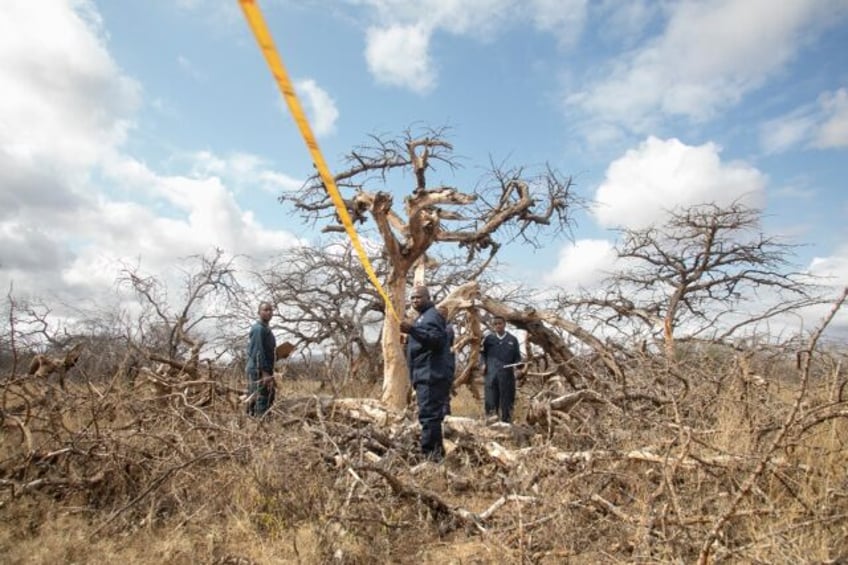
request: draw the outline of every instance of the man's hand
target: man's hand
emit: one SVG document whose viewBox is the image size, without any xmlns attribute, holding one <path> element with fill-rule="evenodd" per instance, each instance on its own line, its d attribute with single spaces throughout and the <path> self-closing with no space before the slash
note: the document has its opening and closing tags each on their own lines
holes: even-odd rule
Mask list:
<svg viewBox="0 0 848 565">
<path fill-rule="evenodd" d="M 516 383 L 519 385 L 523 384 L 527 376 L 526 366 L 515 370 L 515 375 Z"/>
<path fill-rule="evenodd" d="M 404 320 L 400 322 L 400 331 L 403 333 L 408 333 L 412 330 L 413 324 L 406 320 Z"/>
<path fill-rule="evenodd" d="M 275 381 L 273 375 L 265 373 L 263 373 L 259 383 L 262 386 L 271 389 L 275 388 Z"/>
</svg>

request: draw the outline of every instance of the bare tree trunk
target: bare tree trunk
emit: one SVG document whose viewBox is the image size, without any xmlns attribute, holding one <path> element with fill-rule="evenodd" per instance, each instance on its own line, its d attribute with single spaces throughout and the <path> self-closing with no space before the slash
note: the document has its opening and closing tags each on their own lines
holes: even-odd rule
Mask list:
<svg viewBox="0 0 848 565">
<path fill-rule="evenodd" d="M 674 360 L 675 348 L 673 334 L 673 324 L 669 313 L 667 314 L 663 322 L 663 334 L 665 354 L 668 361 L 671 362 Z"/>
<path fill-rule="evenodd" d="M 387 311 L 383 324 L 382 339 L 382 348 L 384 363 L 384 370 L 381 400 L 391 409 L 400 411 L 406 407 L 409 390 L 409 376 L 403 348 L 400 338 L 400 330 L 398 321 Z M 388 293 L 396 312 L 401 316 L 404 311 L 406 277 L 404 273 L 396 273 L 390 277 L 387 286 Z"/>
<path fill-rule="evenodd" d="M 679 286 L 670 298 L 668 306 L 663 321 L 663 333 L 665 354 L 668 362 L 673 364 L 675 357 L 674 323 L 678 307 L 681 301 L 683 289 Z"/>
<path fill-rule="evenodd" d="M 426 255 L 422 255 L 416 262 L 414 269 L 413 278 L 413 286 L 426 286 Z"/>
</svg>

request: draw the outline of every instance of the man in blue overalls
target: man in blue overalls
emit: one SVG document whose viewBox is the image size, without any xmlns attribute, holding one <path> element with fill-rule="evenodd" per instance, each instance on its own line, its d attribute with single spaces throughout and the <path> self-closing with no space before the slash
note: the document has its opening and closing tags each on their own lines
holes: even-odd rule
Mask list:
<svg viewBox="0 0 848 565">
<path fill-rule="evenodd" d="M 444 417 L 444 406 L 450 390 L 451 380 L 449 355 L 450 351 L 447 343 L 446 320 L 436 309 L 430 298 L 429 292 L 425 287 L 416 286 L 411 293 L 411 304 L 419 315 L 413 322 L 403 320 L 400 325 L 401 332 L 408 334 L 406 354 L 410 378 L 415 391 L 419 410 L 418 416 L 421 427 L 421 450 L 426 457 L 439 462 L 444 456 L 444 448 L 442 438 L 442 424 Z"/>
<path fill-rule="evenodd" d="M 500 421 L 511 423 L 516 391 L 514 368 L 509 366 L 521 363 L 521 354 L 518 339 L 512 334 L 505 331 L 505 319 L 500 316 L 494 316 L 492 324 L 494 332 L 489 334 L 484 338 L 482 346 L 482 355 L 484 366 L 484 406 L 487 418 L 500 416 Z"/>
</svg>

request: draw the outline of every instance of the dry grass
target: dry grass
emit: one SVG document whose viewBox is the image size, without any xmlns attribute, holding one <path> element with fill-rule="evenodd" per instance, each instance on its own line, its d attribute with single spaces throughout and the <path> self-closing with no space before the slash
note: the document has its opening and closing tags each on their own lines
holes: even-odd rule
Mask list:
<svg viewBox="0 0 848 565">
<path fill-rule="evenodd" d="M 228 387 L 239 388 L 238 376 L 210 375 L 209 382 L 171 388 L 130 387 L 121 374 L 110 378 L 71 374 L 67 392 L 46 381 L 6 381 L 3 387 L 4 428 L 0 437 L 0 554 L 4 563 L 328 563 L 632 563 L 687 563 L 696 561 L 712 527 L 725 516 L 710 555 L 726 563 L 833 563 L 848 558 L 848 402 L 844 399 L 845 377 L 830 364 L 816 364 L 800 410 L 774 451 L 767 449 L 786 419 L 798 391 L 791 361 L 753 356 L 749 369 L 769 381 L 767 386 L 754 385 L 729 353 L 694 351 L 676 368 L 689 384 L 658 374 L 655 358 L 630 365 L 630 390 L 645 394 L 611 403 L 579 402 L 551 420 L 502 432 L 483 427 L 449 433 L 452 450 L 441 466 L 419 466 L 413 419 L 380 426 L 329 401 L 317 381 L 286 381 L 271 415 L 260 422 L 247 418 Z M 454 416 L 480 418 L 482 403 L 464 387 L 452 401 Z M 517 419 L 520 423 L 545 383 L 530 381 L 520 391 Z M 341 396 L 375 397 L 380 386 L 351 380 Z M 731 503 L 748 478 L 753 486 L 734 508 Z M 505 448 L 510 458 L 497 458 L 491 448 L 493 440 Z M 647 401 L 648 391 L 663 402 Z"/>
</svg>

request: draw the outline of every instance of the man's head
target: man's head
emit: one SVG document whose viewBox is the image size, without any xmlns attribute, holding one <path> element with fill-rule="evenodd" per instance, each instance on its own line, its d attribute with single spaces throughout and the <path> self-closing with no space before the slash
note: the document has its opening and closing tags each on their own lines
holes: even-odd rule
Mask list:
<svg viewBox="0 0 848 565">
<path fill-rule="evenodd" d="M 430 303 L 430 295 L 428 289 L 422 286 L 415 286 L 412 291 L 410 298 L 411 303 L 414 309 L 419 312 L 423 312 Z"/>
<path fill-rule="evenodd" d="M 262 302 L 259 306 L 258 311 L 258 315 L 260 320 L 265 323 L 268 323 L 271 319 L 273 315 L 273 308 L 270 302 Z"/>
<path fill-rule="evenodd" d="M 495 332 L 499 335 L 503 335 L 505 331 L 505 324 L 506 326 L 505 319 L 501 316 L 495 316 L 492 321 L 492 325 Z"/>
</svg>

